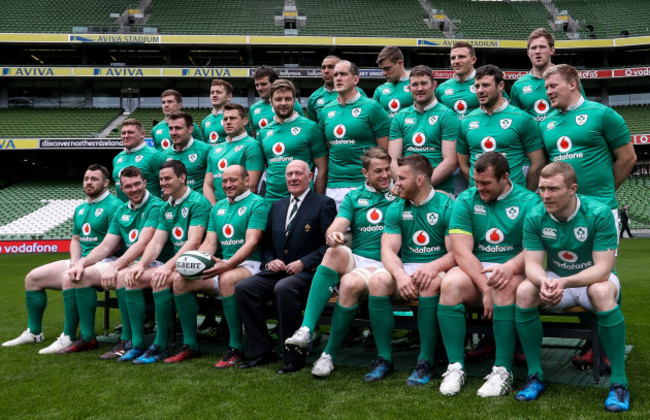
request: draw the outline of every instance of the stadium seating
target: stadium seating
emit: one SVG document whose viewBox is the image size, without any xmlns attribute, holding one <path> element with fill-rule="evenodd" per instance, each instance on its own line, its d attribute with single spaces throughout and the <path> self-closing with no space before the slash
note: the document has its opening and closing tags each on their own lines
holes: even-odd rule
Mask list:
<svg viewBox="0 0 650 420">
<path fill-rule="evenodd" d="M 117 108 L 92 109 L 88 108 L 67 108 L 41 109 L 12 108 L 8 109 L 0 109 L 0 137 L 40 137 L 94 137 L 123 111 Z"/>
<path fill-rule="evenodd" d="M 599 38 L 608 38 L 620 36 L 623 30 L 627 30 L 630 35 L 648 35 L 650 26 L 648 18 L 649 6 L 647 0 L 628 0 L 613 2 L 609 0 L 553 0 L 554 5 L 560 10 L 567 10 L 571 17 L 579 21 L 582 26 L 581 35 L 586 37 L 592 34 Z M 589 32 L 585 26 L 589 25 L 593 26 L 593 32 Z"/>
<path fill-rule="evenodd" d="M 650 114 L 650 106 L 646 105 L 633 105 L 631 106 L 622 106 L 614 108 L 625 120 L 629 129 L 632 134 L 646 134 L 650 133 L 650 120 L 648 117 Z"/>
<path fill-rule="evenodd" d="M 624 205 L 629 205 L 629 215 L 631 220 L 631 224 L 637 224 L 650 225 L 650 176 L 633 176 L 627 179 L 616 192 L 616 197 L 619 202 L 620 208 Z"/>
<path fill-rule="evenodd" d="M 129 118 L 133 118 L 142 122 L 147 137 L 151 137 L 151 133 L 153 125 L 152 122 L 154 119 L 160 122 L 164 117 L 160 108 L 138 108 L 129 115 Z M 190 114 L 194 118 L 194 122 L 200 127 L 203 119 L 205 117 L 212 111 L 208 108 L 183 108 L 182 110 Z M 116 137 L 120 137 L 120 128 L 118 127 L 110 133 L 109 137 L 113 138 Z"/>
</svg>

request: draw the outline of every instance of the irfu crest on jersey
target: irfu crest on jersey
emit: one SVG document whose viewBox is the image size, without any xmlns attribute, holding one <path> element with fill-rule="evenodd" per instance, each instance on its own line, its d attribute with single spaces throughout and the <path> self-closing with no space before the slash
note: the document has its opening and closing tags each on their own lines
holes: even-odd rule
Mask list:
<svg viewBox="0 0 650 420">
<path fill-rule="evenodd" d="M 579 226 L 581 227 L 578 227 L 574 228 L 574 234 L 577 240 L 581 242 L 583 242 L 587 239 L 588 235 L 588 231 L 586 227 Z"/>
<path fill-rule="evenodd" d="M 517 206 L 512 206 L 507 208 L 506 209 L 506 214 L 511 220 L 515 220 L 518 217 L 519 213 L 519 207 Z"/>
</svg>

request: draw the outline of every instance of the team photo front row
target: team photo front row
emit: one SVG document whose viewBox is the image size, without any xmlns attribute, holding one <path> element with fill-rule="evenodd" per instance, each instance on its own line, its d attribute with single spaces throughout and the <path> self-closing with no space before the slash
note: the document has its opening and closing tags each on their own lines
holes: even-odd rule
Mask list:
<svg viewBox="0 0 650 420">
<path fill-rule="evenodd" d="M 159 167 L 159 186 L 165 201 L 149 192 L 143 171 L 130 165 L 119 172 L 119 190 L 128 200 L 124 203 L 109 192 L 110 174 L 102 165 L 91 165 L 84 174 L 83 187 L 87 199 L 75 209 L 69 258 L 33 269 L 25 278 L 28 329 L 17 338 L 3 343 L 5 347 L 44 341 L 42 327 L 48 289 L 62 290 L 65 320 L 61 336 L 38 353 L 72 353 L 99 348 L 94 331 L 98 289 L 115 291 L 123 325 L 118 343 L 99 358 L 139 364 L 179 362 L 201 356 L 197 328 L 197 293 L 220 297 L 229 334 L 228 350 L 214 367 L 249 369 L 282 360 L 280 375 L 302 370 L 322 313 L 336 291 L 328 343 L 310 371 L 316 377 L 329 377 L 360 305 L 367 304 L 377 357 L 364 381 L 379 381 L 394 371 L 391 338 L 395 324 L 394 301 L 418 301 L 417 325 L 422 345 L 407 386 L 425 385 L 433 378 L 436 346 L 441 338 L 449 361 L 439 386 L 441 395 L 457 395 L 465 384 L 466 311 L 478 310 L 492 322 L 496 351 L 494 365 L 476 394 L 482 397 L 505 396 L 513 387 L 512 365 L 518 340 L 521 344 L 529 372 L 515 399 L 522 401 L 536 400 L 546 389 L 541 361 L 543 331 L 540 310 L 556 312 L 577 305 L 597 315 L 599 336 L 611 366 L 611 384 L 605 407 L 609 412 L 629 410 L 629 392 L 625 369 L 625 323 L 620 307 L 620 282 L 614 269 L 618 239 L 617 222 L 610 207 L 591 196 L 576 194 L 578 183 L 575 170 L 568 163 L 556 161 L 539 170 L 539 195 L 512 181 L 508 160 L 499 152 L 486 152 L 472 163 L 473 185 L 455 198 L 432 187 L 433 168 L 428 158 L 416 153 L 394 159 L 382 147 L 372 147 L 361 155 L 361 174 L 366 181 L 345 193 L 338 207 L 332 198 L 311 190 L 315 178 L 309 163 L 296 159 L 285 165 L 287 196 L 271 203 L 251 190 L 251 173 L 243 166 L 232 164 L 222 171 L 220 181 L 225 197 L 214 204 L 187 185 L 187 167 L 178 160 L 168 160 Z M 157 327 L 153 343 L 146 343 L 145 325 L 148 289 L 152 293 Z M 184 343 L 175 355 L 168 354 L 168 335 L 178 313 Z M 268 302 L 276 308 L 281 351 L 279 356 L 267 327 Z"/>
</svg>

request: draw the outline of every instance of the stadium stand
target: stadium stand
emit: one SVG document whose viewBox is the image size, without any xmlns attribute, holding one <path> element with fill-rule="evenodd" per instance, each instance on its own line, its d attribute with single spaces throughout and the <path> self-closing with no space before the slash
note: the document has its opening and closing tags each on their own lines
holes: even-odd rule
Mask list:
<svg viewBox="0 0 650 420">
<path fill-rule="evenodd" d="M 609 0 L 553 0 L 554 4 L 560 11 L 567 10 L 569 14 L 581 24 L 582 28 L 580 32 L 583 37 L 589 37 L 593 34 L 596 38 L 607 38 L 621 36 L 622 31 L 627 31 L 631 36 L 640 35 L 647 35 L 650 31 L 650 24 L 648 20 L 649 6 L 647 0 L 628 0 L 613 2 Z M 588 25 L 592 27 L 592 32 L 587 29 Z"/>
<path fill-rule="evenodd" d="M 146 132 L 147 137 L 151 137 L 151 131 L 153 126 L 152 122 L 154 119 L 160 122 L 164 117 L 160 108 L 138 108 L 129 115 L 129 118 L 133 118 L 141 121 Z M 194 121 L 200 128 L 203 118 L 211 112 L 211 108 L 183 108 L 182 110 L 190 114 L 194 119 Z M 109 137 L 113 138 L 116 137 L 120 137 L 120 127 L 118 127 L 110 133 Z"/>
<path fill-rule="evenodd" d="M 0 137 L 94 137 L 123 111 L 117 108 L 49 108 L 45 109 L 21 108 L 0 109 Z"/>
<path fill-rule="evenodd" d="M 619 202 L 619 206 L 630 205 L 629 214 L 631 221 L 630 225 L 632 226 L 641 224 L 646 225 L 650 225 L 650 176 L 633 176 L 627 179 L 616 192 L 616 197 Z"/>
<path fill-rule="evenodd" d="M 645 134 L 650 133 L 650 120 L 647 118 L 650 113 L 650 105 L 632 105 L 630 106 L 626 106 L 614 107 L 615 111 L 621 115 L 625 120 L 629 129 L 632 134 Z"/>
</svg>

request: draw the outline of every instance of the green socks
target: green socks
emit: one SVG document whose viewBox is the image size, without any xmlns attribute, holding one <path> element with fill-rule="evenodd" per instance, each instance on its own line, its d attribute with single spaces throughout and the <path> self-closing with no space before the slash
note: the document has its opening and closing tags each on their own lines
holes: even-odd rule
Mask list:
<svg viewBox="0 0 650 420">
<path fill-rule="evenodd" d="M 496 353 L 494 366 L 501 366 L 506 368 L 508 372 L 512 372 L 512 365 L 516 344 L 515 308 L 515 304 L 503 306 L 493 305 L 493 329 L 496 346 Z"/>
<path fill-rule="evenodd" d="M 131 329 L 131 325 L 126 300 L 126 288 L 120 288 L 115 290 L 122 323 L 122 331 L 120 339 L 126 341 L 131 340 L 132 336 Z"/>
<path fill-rule="evenodd" d="M 28 327 L 32 333 L 32 334 L 37 335 L 42 332 L 42 324 L 43 314 L 47 304 L 47 294 L 43 289 L 38 291 L 26 291 L 26 303 L 28 314 Z"/>
<path fill-rule="evenodd" d="M 222 297 L 222 304 L 225 317 L 227 322 L 230 335 L 229 346 L 236 349 L 241 352 L 243 351 L 242 328 L 242 322 L 235 295 L 233 295 L 226 297 Z"/>
<path fill-rule="evenodd" d="M 368 307 L 371 325 L 377 350 L 378 357 L 382 357 L 390 363 L 392 360 L 392 350 L 391 346 L 392 332 L 394 328 L 395 320 L 393 312 L 393 308 L 389 297 L 380 297 L 369 295 L 368 302 Z"/>
<path fill-rule="evenodd" d="M 357 313 L 359 305 L 357 304 L 350 308 L 341 306 L 337 301 L 332 317 L 330 335 L 324 353 L 328 354 L 335 360 L 338 352 Z"/>
<path fill-rule="evenodd" d="M 417 321 L 421 344 L 421 349 L 418 358 L 426 360 L 433 366 L 435 349 L 437 344 L 438 336 L 438 319 L 437 312 L 438 310 L 439 296 L 425 297 L 420 296 L 418 300 Z"/>
<path fill-rule="evenodd" d="M 625 373 L 625 340 L 626 330 L 623 315 L 618 305 L 610 311 L 602 312 L 597 312 L 599 337 L 611 365 L 611 374 L 610 383 L 618 383 L 627 387 L 628 383 Z"/>
<path fill-rule="evenodd" d="M 539 310 L 537 307 L 529 308 L 521 308 L 515 305 L 515 315 L 516 331 L 519 337 L 525 354 L 528 367 L 528 375 L 537 374 L 539 379 L 543 380 L 543 373 L 541 365 L 541 348 L 543 336 L 543 332 L 542 323 L 539 314 Z"/>
<path fill-rule="evenodd" d="M 144 337 L 145 333 L 144 326 L 146 311 L 146 305 L 142 289 L 135 289 L 131 290 L 126 290 L 125 294 L 125 298 L 129 316 L 131 333 L 132 347 L 141 349 L 146 347 L 145 344 Z"/>
<path fill-rule="evenodd" d="M 188 346 L 194 350 L 199 350 L 197 330 L 197 322 L 198 308 L 195 296 L 191 291 L 180 295 L 173 295 L 183 332 L 183 344 Z"/>
<path fill-rule="evenodd" d="M 449 359 L 449 365 L 457 362 L 464 366 L 464 347 L 466 331 L 465 308 L 463 304 L 453 305 L 448 305 L 438 304 L 438 321 L 445 348 Z"/>
<path fill-rule="evenodd" d="M 320 317 L 332 294 L 335 286 L 339 283 L 339 274 L 335 271 L 323 265 L 319 265 L 313 278 L 306 306 L 305 313 L 302 325 L 308 327 L 310 331 L 314 331 Z"/>
<path fill-rule="evenodd" d="M 167 347 L 167 342 L 170 323 L 171 323 L 173 314 L 173 297 L 171 289 L 165 289 L 158 292 L 154 292 L 153 295 L 155 307 L 157 330 L 154 344 L 158 346 L 164 351 Z"/>
<path fill-rule="evenodd" d="M 77 329 L 79 322 L 79 317 L 77 309 L 76 296 L 75 289 L 68 289 L 62 291 L 64 303 L 64 314 L 65 320 L 63 332 L 65 335 L 69 336 L 71 340 L 75 340 Z"/>
<path fill-rule="evenodd" d="M 97 303 L 97 292 L 94 287 L 87 287 L 75 289 L 77 308 L 79 316 L 81 333 L 80 331 L 81 338 L 87 341 L 92 341 L 95 337 L 95 319 Z"/>
</svg>

